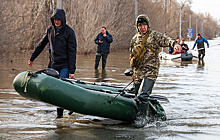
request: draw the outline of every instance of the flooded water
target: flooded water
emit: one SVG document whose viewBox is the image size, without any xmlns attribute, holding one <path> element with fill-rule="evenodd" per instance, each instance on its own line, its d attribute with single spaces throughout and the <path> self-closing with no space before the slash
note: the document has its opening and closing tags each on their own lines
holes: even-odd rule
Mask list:
<svg viewBox="0 0 220 140">
<path fill-rule="evenodd" d="M 220 139 L 220 133 L 220 67 L 219 63 L 220 59 L 219 55 L 220 49 L 220 39 L 216 40 L 210 40 L 210 48 L 206 50 L 206 55 L 203 62 L 199 62 L 195 60 L 189 63 L 177 61 L 161 60 L 161 65 L 159 75 L 153 90 L 153 94 L 157 94 L 165 96 L 171 101 L 169 103 L 161 102 L 166 112 L 168 120 L 164 122 L 156 122 L 148 125 L 140 129 L 135 129 L 132 125 L 118 121 L 101 118 L 93 116 L 83 115 L 75 113 L 69 116 L 68 111 L 64 110 L 64 119 L 56 119 L 56 107 L 51 105 L 39 102 L 27 100 L 16 93 L 12 86 L 12 82 L 15 76 L 20 72 L 30 70 L 34 71 L 46 68 L 48 63 L 48 52 L 44 52 L 36 60 L 32 69 L 27 66 L 27 60 L 32 52 L 20 52 L 3 54 L 0 59 L 0 83 L 0 139 L 51 139 L 55 140 L 62 139 L 95 139 L 99 140 L 104 139 L 108 140 L 117 139 L 160 139 L 164 140 L 173 139 Z M 94 70 L 94 63 L 95 55 L 84 56 L 79 54 L 77 57 L 77 64 L 76 79 L 100 83 L 105 82 L 106 84 L 124 86 L 130 82 L 132 78 L 124 76 L 124 70 L 130 67 L 128 59 L 129 54 L 126 50 L 125 52 L 111 53 L 108 59 L 106 71 L 101 70 L 97 71 Z M 191 47 L 194 42 L 187 42 Z M 94 119 L 100 121 L 93 122 Z"/>
</svg>

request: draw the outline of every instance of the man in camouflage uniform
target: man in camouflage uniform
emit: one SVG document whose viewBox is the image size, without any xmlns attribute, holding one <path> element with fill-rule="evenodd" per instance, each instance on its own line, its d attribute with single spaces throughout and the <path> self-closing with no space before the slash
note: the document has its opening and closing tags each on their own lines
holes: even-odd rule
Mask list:
<svg viewBox="0 0 220 140">
<path fill-rule="evenodd" d="M 173 47 L 176 42 L 172 39 L 156 31 L 151 31 L 150 26 L 149 19 L 146 15 L 142 14 L 137 17 L 136 22 L 136 27 L 138 32 L 132 39 L 130 45 L 130 51 L 132 56 L 132 51 L 134 48 L 134 46 L 140 44 L 145 36 L 146 35 L 148 34 L 148 38 L 144 44 L 145 49 L 146 47 L 146 51 L 139 65 L 137 66 L 132 66 L 133 73 L 133 77 L 135 88 L 136 99 L 138 107 L 138 110 L 135 122 L 135 126 L 138 127 L 144 127 L 147 123 L 148 121 L 146 117 L 148 108 L 148 102 L 149 96 L 151 93 L 155 82 L 158 76 L 159 68 L 159 56 L 158 58 L 159 47 Z"/>
</svg>

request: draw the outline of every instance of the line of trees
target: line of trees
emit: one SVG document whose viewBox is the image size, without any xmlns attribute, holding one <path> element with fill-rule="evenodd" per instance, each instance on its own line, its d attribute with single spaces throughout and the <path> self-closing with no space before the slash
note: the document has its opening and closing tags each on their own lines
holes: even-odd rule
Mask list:
<svg viewBox="0 0 220 140">
<path fill-rule="evenodd" d="M 121 49 L 127 49 L 131 38 L 137 32 L 134 25 L 135 21 L 135 0 L 66 0 L 62 2 L 62 7 L 66 12 L 67 24 L 71 26 L 75 30 L 78 44 L 78 52 L 86 54 L 92 53 L 96 51 L 96 46 L 94 43 L 95 36 L 99 33 L 102 26 L 106 26 L 108 31 L 113 35 L 114 41 L 112 45 L 112 50 Z M 6 50 L 8 51 L 20 49 L 25 50 L 31 50 L 36 46 L 48 26 L 51 25 L 50 21 L 50 17 L 55 9 L 57 4 L 56 0 L 39 0 L 35 1 L 19 0 L 1 0 L 0 11 L 0 28 L 1 32 L 0 37 L 0 50 Z M 190 7 L 190 0 L 187 0 L 180 4 L 173 0 L 168 0 L 166 26 L 166 34 L 173 38 L 177 38 L 179 35 L 180 7 L 182 6 L 182 23 L 181 34 L 182 38 L 187 38 L 187 28 L 189 28 L 189 17 L 191 14 L 191 25 L 194 31 L 193 37 L 196 38 L 196 20 L 197 22 L 197 32 L 210 39 L 214 37 L 215 31 L 219 32 L 220 31 L 218 22 L 209 15 L 211 14 L 197 14 L 192 11 Z M 146 14 L 149 16 L 152 29 L 165 33 L 165 0 L 138 0 L 138 14 Z"/>
</svg>

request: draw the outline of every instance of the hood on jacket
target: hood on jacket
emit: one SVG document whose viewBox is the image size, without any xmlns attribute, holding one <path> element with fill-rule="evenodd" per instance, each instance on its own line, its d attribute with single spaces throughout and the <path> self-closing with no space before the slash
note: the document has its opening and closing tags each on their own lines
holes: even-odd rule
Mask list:
<svg viewBox="0 0 220 140">
<path fill-rule="evenodd" d="M 63 28 L 66 24 L 66 20 L 65 11 L 62 9 L 56 9 L 52 15 L 50 19 L 53 26 L 55 26 L 54 22 L 54 18 L 60 19 L 62 22 L 62 24 Z"/>
<path fill-rule="evenodd" d="M 140 14 L 142 15 L 139 15 L 136 19 L 135 25 L 138 32 L 140 33 L 139 29 L 138 28 L 138 23 L 137 23 L 139 18 L 144 18 L 146 20 L 148 27 L 148 31 L 150 28 L 150 24 L 148 16 L 144 14 Z"/>
</svg>

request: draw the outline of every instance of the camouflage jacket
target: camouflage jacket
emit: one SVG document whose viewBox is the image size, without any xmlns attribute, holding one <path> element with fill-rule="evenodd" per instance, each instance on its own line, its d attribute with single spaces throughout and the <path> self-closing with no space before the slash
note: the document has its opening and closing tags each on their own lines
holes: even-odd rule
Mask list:
<svg viewBox="0 0 220 140">
<path fill-rule="evenodd" d="M 157 54 L 149 49 L 146 45 L 148 45 L 156 51 L 159 52 L 159 47 L 173 47 L 173 45 L 175 42 L 175 40 L 171 39 L 171 38 L 164 35 L 163 34 L 156 31 L 152 31 L 149 35 L 146 42 L 145 43 L 146 53 L 145 54 L 142 61 L 138 67 L 133 67 L 132 69 L 134 73 L 134 81 L 136 84 L 140 84 L 142 80 L 142 79 L 147 78 L 151 79 L 155 81 L 156 81 L 158 75 L 160 62 L 159 64 L 159 58 Z M 147 33 L 145 34 L 141 34 L 137 27 L 138 32 L 132 39 L 130 45 L 130 52 L 131 52 L 134 46 L 141 43 L 142 40 Z M 149 20 L 147 16 L 145 15 L 141 15 L 137 17 L 137 20 L 140 16 L 144 17 L 149 23 Z M 150 29 L 150 25 L 148 22 L 148 32 Z"/>
</svg>

